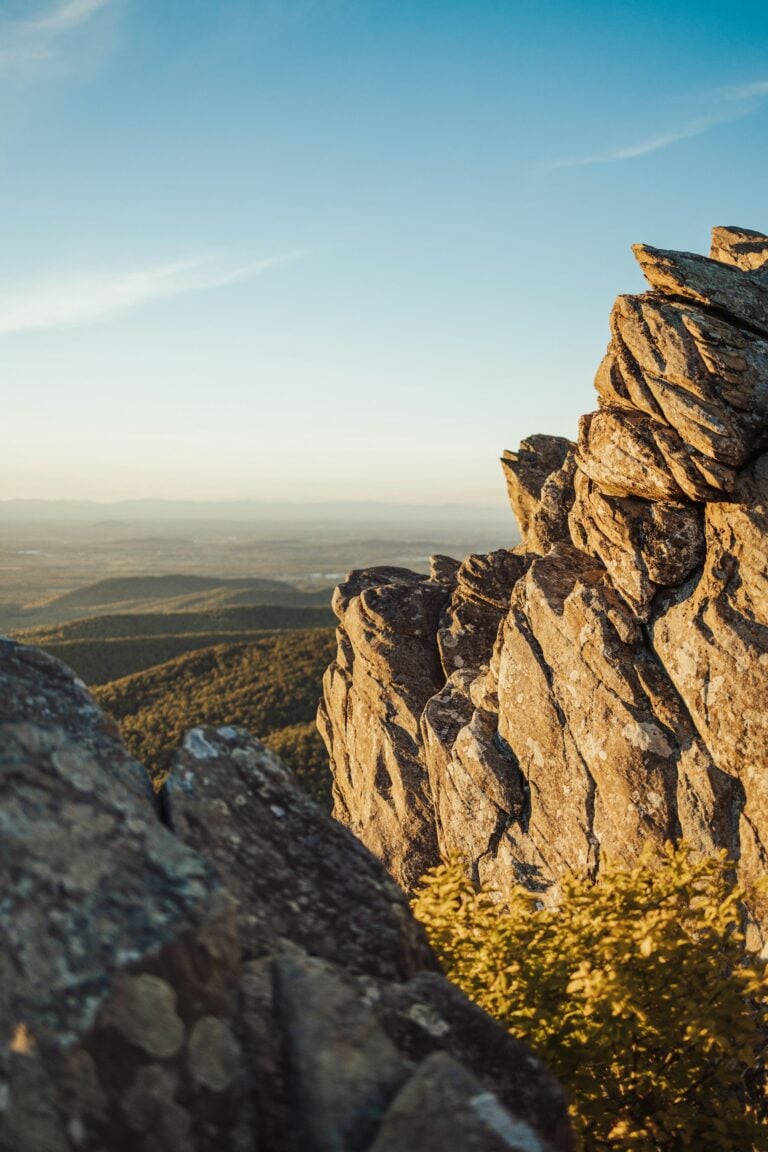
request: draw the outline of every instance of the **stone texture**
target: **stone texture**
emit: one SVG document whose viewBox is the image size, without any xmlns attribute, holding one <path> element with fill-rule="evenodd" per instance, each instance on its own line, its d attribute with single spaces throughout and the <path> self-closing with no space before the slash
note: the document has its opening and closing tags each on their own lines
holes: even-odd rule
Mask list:
<svg viewBox="0 0 768 1152">
<path fill-rule="evenodd" d="M 573 542 L 581 551 L 599 559 L 606 569 L 613 585 L 639 619 L 647 620 L 654 596 L 660 587 L 677 587 L 703 562 L 705 547 L 701 511 L 695 506 L 687 503 L 662 501 L 653 502 L 629 497 L 622 499 L 604 495 L 584 472 L 578 471 L 575 478 L 575 501 L 569 517 L 570 534 Z"/>
<path fill-rule="evenodd" d="M 569 540 L 569 512 L 575 498 L 574 483 L 576 472 L 575 446 L 571 446 L 561 467 L 550 473 L 542 486 L 538 505 L 532 517 L 525 541 L 526 551 L 545 555 L 555 544 Z"/>
<path fill-rule="evenodd" d="M 746 271 L 757 269 L 768 261 L 768 236 L 751 230 L 730 226 L 712 228 L 711 259 L 734 265 Z"/>
<path fill-rule="evenodd" d="M 457 1145 L 480 1152 L 530 1152 L 542 1148 L 541 1141 L 528 1124 L 513 1120 L 492 1093 L 484 1092 L 480 1083 L 460 1065 L 443 1053 L 436 1053 L 423 1062 L 392 1104 L 371 1147 L 371 1152 L 401 1152 L 410 1145 L 426 1152 L 439 1152 Z"/>
<path fill-rule="evenodd" d="M 274 1152 L 365 1152 L 375 1140 L 393 1104 L 427 1058 L 442 1051 L 475 1079 L 512 1123 L 532 1131 L 545 1152 L 572 1149 L 563 1092 L 526 1049 L 446 982 L 404 898 L 381 866 L 347 831 L 333 822 L 302 794 L 288 770 L 258 741 L 235 728 L 205 729 L 189 732 L 165 786 L 165 809 L 176 833 L 214 861 L 236 901 L 245 960 L 241 982 L 244 1046 L 253 1077 L 259 1147 Z M 222 1083 L 234 1064 L 228 1039 L 206 1019 L 199 1022 L 189 1045 L 196 1081 Z M 456 1101 L 457 1114 L 468 1127 L 474 1113 L 467 1102 Z M 475 1146 L 469 1133 L 453 1145 L 461 1152 Z M 403 1148 L 417 1146 L 402 1120 Z M 205 1045 L 193 1046 L 201 1031 Z"/>
<path fill-rule="evenodd" d="M 237 1053 L 237 985 L 240 961 L 233 906 L 212 867 L 165 830 L 131 760 L 83 688 L 63 666 L 29 649 L 5 643 L 0 650 L 3 722 L 0 726 L 0 868 L 3 898 L 0 902 L 0 1089 L 6 1106 L 0 1110 L 0 1147 L 22 1152 L 51 1148 L 97 1150 L 107 1143 L 113 1152 L 212 1152 L 214 1148 L 252 1149 L 248 1071 Z M 200 1092 L 186 1066 L 185 1045 L 202 1018 L 215 1018 L 232 1036 L 234 1063 L 228 1081 Z"/>
<path fill-rule="evenodd" d="M 425 759 L 429 773 L 434 806 L 438 845 L 442 856 L 457 854 L 475 864 L 476 874 L 485 876 L 485 864 L 494 858 L 499 839 L 513 820 L 519 819 L 526 805 L 525 786 L 516 759 L 498 735 L 498 714 L 487 707 L 476 707 L 470 694 L 477 672 L 454 672 L 440 692 L 427 703 L 422 720 Z"/>
<path fill-rule="evenodd" d="M 718 498 L 735 484 L 735 472 L 717 464 L 684 443 L 676 431 L 644 413 L 613 408 L 604 408 L 580 419 L 577 465 L 604 494 L 621 498 L 633 497 L 656 502 L 705 501 Z"/>
<path fill-rule="evenodd" d="M 597 373 L 596 386 L 603 405 L 636 409 L 674 430 L 688 449 L 728 470 L 728 477 L 765 444 L 765 424 L 762 417 L 768 402 L 768 342 L 720 316 L 660 295 L 619 296 L 611 315 L 612 341 L 606 358 Z"/>
<path fill-rule="evenodd" d="M 89 752 L 103 765 L 109 765 L 109 772 L 140 799 L 154 804 L 154 796 L 147 770 L 130 756 L 121 742 L 117 725 L 101 711 L 80 679 L 65 665 L 40 649 L 0 637 L 0 723 L 24 722 L 47 727 L 62 727 L 83 751 Z"/>
<path fill-rule="evenodd" d="M 420 1142 L 425 1120 L 409 1109 L 409 1099 L 450 1097 L 456 1152 L 486 1147 L 496 1130 L 524 1132 L 541 1152 L 574 1152 L 563 1091 L 529 1051 L 447 984 L 404 896 L 365 848 L 303 795 L 292 775 L 262 744 L 238 728 L 193 729 L 180 749 L 158 805 L 142 786 L 140 772 L 85 692 L 63 667 L 19 646 L 7 646 L 0 674 L 8 720 L 0 720 L 0 936 L 0 1151 L 16 1152 L 367 1152 L 381 1137 L 409 1149 Z"/>
<path fill-rule="evenodd" d="M 440 852 L 461 852 L 472 875 L 502 888 L 518 881 L 554 900 L 563 873 L 597 874 L 606 855 L 633 864 L 646 844 L 684 837 L 703 853 L 726 847 L 747 882 L 765 873 L 768 862 L 768 744 L 764 706 L 768 658 L 768 236 L 732 226 L 713 229 L 711 258 L 636 245 L 636 254 L 652 290 L 618 298 L 612 311 L 610 345 L 595 379 L 600 408 L 581 419 L 577 444 L 553 437 L 531 437 L 502 461 L 511 503 L 525 540 L 511 562 L 503 617 L 465 636 L 462 626 L 494 580 L 481 564 L 469 597 L 463 587 L 461 566 L 436 630 L 446 680 L 421 705 L 420 739 L 408 751 L 427 771 L 434 832 Z M 326 715 L 334 771 L 342 770 L 349 725 L 330 700 Z M 394 651 L 390 679 L 378 670 L 379 699 L 405 691 L 403 666 Z M 768 901 L 752 901 L 752 939 L 768 942 Z M 339 635 L 350 665 L 363 647 L 358 634 Z M 399 841 L 401 876 L 403 835 L 390 825 L 387 836 Z"/>
<path fill-rule="evenodd" d="M 321 1152 L 333 1148 L 362 1152 L 368 1148 L 390 1101 L 408 1078 L 410 1069 L 389 1037 L 378 1026 L 373 1012 L 353 985 L 343 980 L 334 969 L 305 958 L 286 956 L 275 964 L 277 1017 L 284 1040 L 284 1056 L 290 1109 L 297 1116 L 301 1147 L 310 1152 Z"/>
<path fill-rule="evenodd" d="M 378 1022 L 403 1055 L 415 1067 L 437 1053 L 445 1053 L 461 1065 L 497 1098 L 512 1117 L 527 1124 L 536 1134 L 545 1149 L 569 1146 L 571 1140 L 562 1091 L 553 1079 L 542 1075 L 541 1067 L 520 1042 L 498 1026 L 457 988 L 435 973 L 422 972 L 404 984 L 380 984 L 374 988 L 361 979 L 366 995 L 373 1005 Z"/>
<path fill-rule="evenodd" d="M 707 559 L 701 576 L 661 605 L 652 622 L 652 643 L 718 767 L 738 784 L 738 806 L 733 815 L 742 873 L 748 882 L 764 876 L 768 862 L 768 714 L 764 705 L 768 694 L 768 573 L 766 566 L 768 535 L 768 456 L 763 455 L 742 475 L 734 502 L 713 504 L 706 511 Z"/>
<path fill-rule="evenodd" d="M 273 753 L 238 727 L 192 729 L 186 736 L 162 793 L 169 824 L 181 839 L 213 862 L 238 907 L 241 948 L 246 961 L 272 955 L 285 939 L 317 956 L 335 961 L 351 972 L 363 972 L 391 979 L 403 979 L 435 964 L 425 936 L 410 914 L 407 900 L 381 865 L 346 828 L 335 822 L 318 820 L 316 807 L 297 786 L 290 772 Z M 378 942 L 374 951 L 369 944 L 373 937 Z"/>
<path fill-rule="evenodd" d="M 505 451 L 501 460 L 507 484 L 509 500 L 523 540 L 526 540 L 541 499 L 544 484 L 551 474 L 561 469 L 572 446 L 571 442 L 561 437 L 536 435 L 523 440 L 518 451 Z"/>
<path fill-rule="evenodd" d="M 437 640 L 444 676 L 464 668 L 477 668 L 489 661 L 500 623 L 508 608 L 512 588 L 526 568 L 525 557 L 503 549 L 488 554 L 468 556 L 458 569 L 452 594 L 438 625 Z"/>
<path fill-rule="evenodd" d="M 633 250 L 643 272 L 651 287 L 667 296 L 693 302 L 712 310 L 714 314 L 723 314 L 733 323 L 762 336 L 768 335 L 768 280 L 762 270 L 749 271 L 695 254 L 662 250 L 641 244 L 635 244 Z"/>
<path fill-rule="evenodd" d="M 422 708 L 444 680 L 436 638 L 438 624 L 449 595 L 448 586 L 397 568 L 378 568 L 355 573 L 336 591 L 332 605 L 340 621 L 338 654 L 324 679 L 324 701 L 317 720 L 335 763 L 334 816 L 349 826 L 370 850 L 384 860 L 395 879 L 408 888 L 438 859 L 427 773 L 419 755 L 419 727 Z"/>
</svg>

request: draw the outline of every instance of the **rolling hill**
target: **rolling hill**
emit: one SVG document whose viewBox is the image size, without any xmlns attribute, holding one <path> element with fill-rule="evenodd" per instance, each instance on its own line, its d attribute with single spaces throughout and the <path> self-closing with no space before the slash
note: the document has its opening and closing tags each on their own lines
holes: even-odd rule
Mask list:
<svg viewBox="0 0 768 1152">
<path fill-rule="evenodd" d="M 332 589 L 324 588 L 304 591 L 285 581 L 263 578 L 230 578 L 173 574 L 158 576 L 131 576 L 107 578 L 89 585 L 6 609 L 15 632 L 27 632 L 33 628 L 57 626 L 69 621 L 95 616 L 155 615 L 172 612 L 223 611 L 231 607 L 267 607 L 320 608 L 329 606 Z"/>
<path fill-rule="evenodd" d="M 257 640 L 265 634 L 286 630 L 303 630 L 332 625 L 334 618 L 330 608 L 300 608 L 266 606 L 229 609 L 214 612 L 125 614 L 85 618 L 49 628 L 22 630 L 14 634 L 14 638 L 38 645 L 65 662 L 90 686 L 101 685 L 151 668 L 188 652 L 221 644 Z"/>
<path fill-rule="evenodd" d="M 188 728 L 202 724 L 241 724 L 274 748 L 296 772 L 305 790 L 326 807 L 330 806 L 330 777 L 327 754 L 313 723 L 324 671 L 336 649 L 332 628 L 270 632 L 240 643 L 221 644 L 185 653 L 162 664 L 93 689 L 96 699 L 119 724 L 127 747 L 146 765 L 156 783 L 163 779 L 172 755 Z"/>
</svg>

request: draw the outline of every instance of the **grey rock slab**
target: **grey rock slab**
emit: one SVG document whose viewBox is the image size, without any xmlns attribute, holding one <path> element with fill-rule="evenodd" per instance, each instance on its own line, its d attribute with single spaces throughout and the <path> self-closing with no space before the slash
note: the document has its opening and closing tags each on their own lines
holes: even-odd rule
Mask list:
<svg viewBox="0 0 768 1152">
<path fill-rule="evenodd" d="M 369 1152 L 444 1152 L 448 1147 L 454 1152 L 546 1152 L 548 1147 L 527 1123 L 509 1115 L 494 1094 L 489 1092 L 461 1065 L 444 1053 L 436 1053 L 425 1060 L 401 1091 L 387 1113 Z"/>
<path fill-rule="evenodd" d="M 543 1149 L 573 1149 L 573 1139 L 567 1112 L 567 1100 L 563 1089 L 538 1058 L 523 1044 L 476 1006 L 456 987 L 437 974 L 424 972 L 403 984 L 380 984 L 368 994 L 378 1022 L 411 1065 L 418 1065 L 437 1053 L 444 1053 L 460 1064 L 482 1085 L 483 1091 L 494 1094 L 513 1119 L 535 1134 Z"/>
<path fill-rule="evenodd" d="M 154 807 L 155 803 L 150 779 L 146 769 L 130 756 L 121 741 L 118 726 L 100 708 L 76 674 L 62 662 L 39 648 L 0 637 L 0 723 L 30 722 L 36 725 L 63 728 L 82 749 L 90 751 L 109 772 L 121 781 L 125 787 Z"/>
<path fill-rule="evenodd" d="M 239 957 L 234 908 L 212 866 L 170 834 L 157 820 L 153 807 L 88 747 L 77 741 L 47 718 L 45 727 L 29 722 L 0 726 L 0 935 L 0 1044 L 11 1060 L 0 1060 L 0 1082 L 5 1078 L 10 1107 L 0 1114 L 0 1141 L 12 1139 L 4 1129 L 23 1133 L 16 1152 L 38 1152 L 42 1113 L 52 1117 L 54 1105 L 62 1131 L 75 1148 L 108 1147 L 115 1152 L 154 1152 L 158 1131 L 165 1131 L 168 1152 L 210 1152 L 223 1145 L 248 1152 L 253 1146 L 246 1124 L 248 1073 L 240 1056 L 235 1015 Z M 187 1045 L 204 1018 L 230 1039 L 229 1073 L 201 1093 L 188 1065 Z M 174 1083 L 164 1104 L 152 1104 L 152 1119 L 145 1122 L 146 1090 L 158 1062 Z M 42 1085 L 35 1106 L 29 1077 Z M 75 731 L 83 714 L 73 714 Z"/>
<path fill-rule="evenodd" d="M 296 1127 L 299 1146 L 304 1152 L 364 1152 L 390 1102 L 409 1074 L 408 1066 L 353 983 L 349 983 L 334 967 L 310 958 L 287 955 L 274 960 L 276 1015 L 281 1033 L 288 1106 Z"/>
<path fill-rule="evenodd" d="M 246 961 L 274 953 L 281 940 L 288 940 L 311 954 L 333 960 L 352 972 L 365 972 L 389 978 L 404 978 L 435 963 L 422 930 L 413 919 L 406 899 L 380 864 L 348 830 L 326 816 L 300 789 L 290 771 L 259 741 L 240 728 L 203 728 L 190 731 L 174 760 L 163 794 L 167 815 L 177 837 L 213 861 L 238 906 L 241 945 Z"/>
</svg>

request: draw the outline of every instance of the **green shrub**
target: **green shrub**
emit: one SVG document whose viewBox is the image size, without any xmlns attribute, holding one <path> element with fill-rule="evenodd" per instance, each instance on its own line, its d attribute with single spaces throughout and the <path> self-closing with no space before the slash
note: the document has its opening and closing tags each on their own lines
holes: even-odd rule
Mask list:
<svg viewBox="0 0 768 1152">
<path fill-rule="evenodd" d="M 746 952 L 741 927 L 742 891 L 730 884 L 726 855 L 700 861 L 685 847 L 667 848 L 661 861 L 647 858 L 633 870 L 607 866 L 597 882 L 566 878 L 558 908 L 541 908 L 533 895 L 517 888 L 502 905 L 487 891 L 476 891 L 457 860 L 428 872 L 414 906 L 448 975 L 477 1003 L 537 1051 L 571 1092 L 573 1120 L 583 1149 L 629 1152 L 761 1152 L 768 1147 L 768 1125 L 762 1108 L 768 998 L 767 964 Z"/>
</svg>

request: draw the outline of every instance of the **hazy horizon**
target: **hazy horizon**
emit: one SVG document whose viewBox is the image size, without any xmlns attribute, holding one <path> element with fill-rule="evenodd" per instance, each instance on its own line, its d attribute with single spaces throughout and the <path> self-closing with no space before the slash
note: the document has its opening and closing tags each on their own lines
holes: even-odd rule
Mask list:
<svg viewBox="0 0 768 1152">
<path fill-rule="evenodd" d="M 332 521 L 369 522 L 392 524 L 399 519 L 423 523 L 453 521 L 460 523 L 479 519 L 483 522 L 514 524 L 514 518 L 507 501 L 497 504 L 427 503 L 365 500 L 311 501 L 266 501 L 239 499 L 213 501 L 199 500 L 166 500 L 159 496 L 114 501 L 92 499 L 0 498 L 0 521 L 52 518 L 100 519 L 122 517 L 136 520 L 213 519 L 264 519 L 289 522 L 324 517 Z"/>
<path fill-rule="evenodd" d="M 629 248 L 633 241 L 706 252 L 713 224 L 768 228 L 763 191 L 768 175 L 768 8 L 753 1 L 615 5 L 607 0 L 510 4 L 388 0 L 226 0 L 212 5 L 133 0 L 0 0 L 0 209 L 8 222 L 0 272 L 0 362 L 4 384 L 4 448 L 0 465 L 0 495 L 20 498 L 329 501 L 356 499 L 504 507 L 505 491 L 497 457 L 535 432 L 576 437 L 578 416 L 596 407 L 592 378 L 605 349 L 612 298 L 644 287 Z"/>
</svg>

